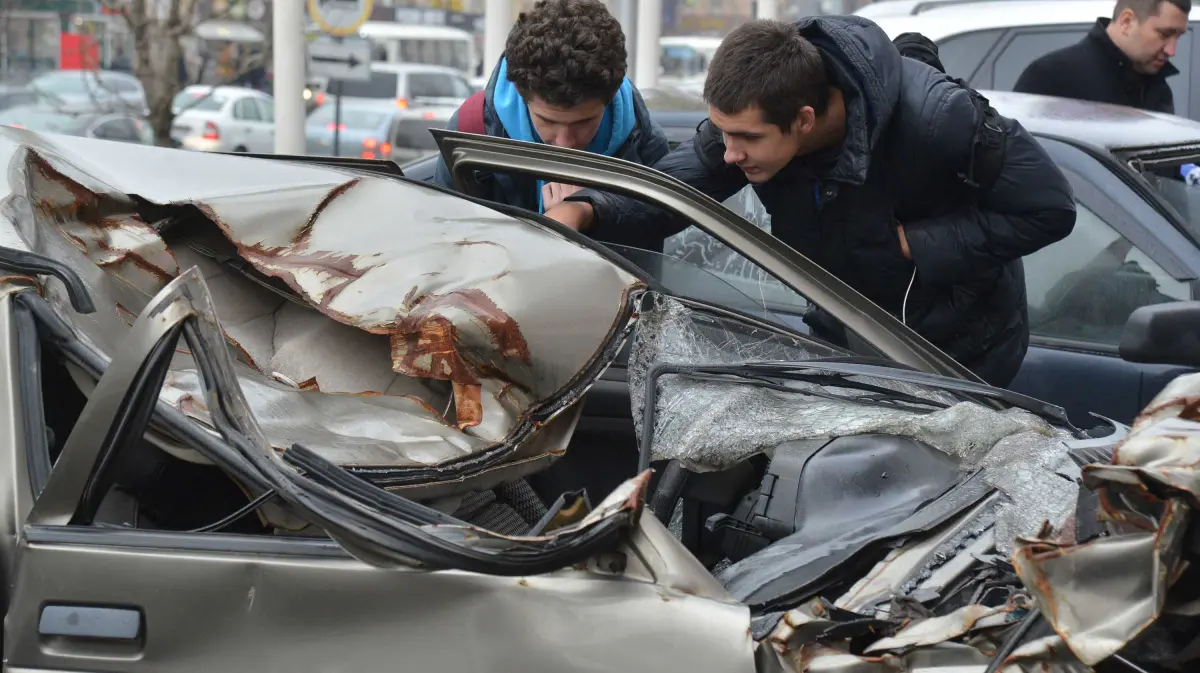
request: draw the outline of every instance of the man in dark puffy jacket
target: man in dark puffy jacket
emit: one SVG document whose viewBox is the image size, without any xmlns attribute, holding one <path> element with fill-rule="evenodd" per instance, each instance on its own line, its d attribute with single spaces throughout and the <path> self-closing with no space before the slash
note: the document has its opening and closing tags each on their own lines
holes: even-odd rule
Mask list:
<svg viewBox="0 0 1200 673">
<path fill-rule="evenodd" d="M 1017 121 L 994 117 L 1004 154 L 991 188 L 975 190 L 962 179 L 973 157 L 984 108 L 975 104 L 972 93 L 927 64 L 902 56 L 883 31 L 867 19 L 847 16 L 809 18 L 792 25 L 774 21 L 750 21 L 728 35 L 712 60 L 704 90 L 710 113 L 696 135 L 654 166 L 721 201 L 750 183 L 771 216 L 773 234 L 903 321 L 988 382 L 1004 387 L 1014 378 L 1028 347 L 1028 314 L 1021 257 L 1068 236 L 1075 222 L 1075 204 L 1068 182 L 1040 145 Z M 668 236 L 684 225 L 630 199 L 584 190 L 546 213 L 565 224 L 605 240 L 620 242 L 620 236 Z"/>
<path fill-rule="evenodd" d="M 1126 106 L 1171 114 L 1175 112 L 1174 97 L 1167 78 L 1180 74 L 1178 69 L 1168 61 L 1175 56 L 1178 41 L 1187 33 L 1191 0 L 1117 0 L 1112 19 L 1100 17 L 1082 41 L 1047 54 L 1033 61 L 1020 76 L 1013 89 L 1018 92 L 1078 99 Z"/>
<path fill-rule="evenodd" d="M 448 122 L 448 128 L 589 151 L 648 165 L 659 160 L 670 150 L 664 133 L 651 119 L 640 95 L 627 77 L 625 38 L 620 25 L 600 0 L 539 0 L 531 11 L 521 13 L 507 39 L 505 54 L 493 72 L 485 92 L 469 99 Z M 490 188 L 492 200 L 542 213 L 578 188 L 559 184 L 547 184 L 524 175 L 476 174 Z M 439 161 L 434 181 L 448 189 L 454 185 L 444 162 Z"/>
</svg>

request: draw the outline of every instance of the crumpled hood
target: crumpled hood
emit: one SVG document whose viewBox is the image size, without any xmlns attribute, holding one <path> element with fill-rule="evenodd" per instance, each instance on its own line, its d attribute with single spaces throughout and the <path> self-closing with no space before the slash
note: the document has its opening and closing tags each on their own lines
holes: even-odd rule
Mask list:
<svg viewBox="0 0 1200 673">
<path fill-rule="evenodd" d="M 562 453 L 573 429 L 580 397 L 611 361 L 632 324 L 631 300 L 642 284 L 608 257 L 552 231 L 425 186 L 333 168 L 54 136 L 7 128 L 0 130 L 0 155 L 6 167 L 0 211 L 0 245 L 31 250 L 65 262 L 82 276 L 98 309 L 91 316 L 74 313 L 58 280 L 46 280 L 42 291 L 82 336 L 110 357 L 147 301 L 182 270 L 198 264 L 212 291 L 219 317 L 239 365 L 239 382 L 272 447 L 281 452 L 299 442 L 335 464 L 375 474 L 374 482 L 428 496 L 480 487 L 479 478 L 506 480 L 543 467 Z M 187 352 L 177 353 L 162 396 L 199 423 L 210 424 L 194 362 Z M 201 461 L 198 455 L 164 438 L 162 447 L 185 459 Z"/>
<path fill-rule="evenodd" d="M 795 24 L 799 33 L 819 48 L 834 79 L 834 84 L 843 90 L 846 108 L 846 134 L 842 152 L 827 177 L 856 184 L 864 183 L 871 156 L 900 98 L 902 57 L 883 29 L 870 20 L 855 16 L 817 16 L 803 19 Z"/>
</svg>

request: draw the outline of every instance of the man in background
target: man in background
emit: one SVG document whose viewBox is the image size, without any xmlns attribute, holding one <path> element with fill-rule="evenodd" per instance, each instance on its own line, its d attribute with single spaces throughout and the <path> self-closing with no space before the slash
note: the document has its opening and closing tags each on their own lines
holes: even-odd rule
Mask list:
<svg viewBox="0 0 1200 673">
<path fill-rule="evenodd" d="M 649 166 L 667 154 L 669 147 L 663 130 L 651 120 L 641 96 L 627 77 L 627 55 L 624 35 L 619 23 L 600 0 L 539 0 L 531 11 L 521 13 L 508 37 L 504 54 L 494 69 L 486 90 L 470 97 L 448 122 L 449 129 L 588 151 Z M 488 191 L 490 200 L 542 213 L 578 188 L 555 183 L 547 184 L 528 176 L 492 173 L 475 174 Z M 452 189 L 454 183 L 444 162 L 440 159 L 433 182 Z"/>
<path fill-rule="evenodd" d="M 1014 91 L 1121 105 L 1152 111 L 1174 114 L 1173 95 L 1167 80 L 1180 72 L 1168 59 L 1175 56 L 1178 40 L 1187 31 L 1191 0 L 1117 0 L 1112 19 L 1099 18 L 1086 37 L 1078 43 L 1047 54 L 1032 62 L 1017 80 Z"/>
</svg>

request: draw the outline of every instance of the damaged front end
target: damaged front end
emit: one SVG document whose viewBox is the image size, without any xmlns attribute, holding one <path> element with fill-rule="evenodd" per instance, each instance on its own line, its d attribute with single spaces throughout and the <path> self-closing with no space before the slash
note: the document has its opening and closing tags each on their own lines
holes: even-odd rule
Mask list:
<svg viewBox="0 0 1200 673">
<path fill-rule="evenodd" d="M 1200 655 L 1195 604 L 1200 590 L 1188 577 L 1187 544 L 1195 545 L 1196 519 L 1190 517 L 1197 464 L 1185 448 L 1193 443 L 1178 419 L 1160 420 L 1164 414 L 1190 414 L 1188 391 L 1200 377 L 1181 378 L 1150 407 L 1131 433 L 1115 424 L 1111 436 L 1090 439 L 1067 424 L 1060 410 L 1004 392 L 850 358 L 814 342 L 757 331 L 742 323 L 651 292 L 642 302 L 629 374 L 646 463 L 670 460 L 651 502 L 652 511 L 705 563 L 733 596 L 750 606 L 759 670 L 836 672 L 951 671 L 958 672 L 1191 670 Z M 989 397 L 1008 401 L 1003 410 L 981 403 Z"/>
</svg>

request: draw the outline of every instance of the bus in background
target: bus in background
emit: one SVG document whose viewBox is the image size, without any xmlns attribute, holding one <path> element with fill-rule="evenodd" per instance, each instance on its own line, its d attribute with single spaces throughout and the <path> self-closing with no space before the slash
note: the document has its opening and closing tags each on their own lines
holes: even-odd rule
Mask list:
<svg viewBox="0 0 1200 673">
<path fill-rule="evenodd" d="M 376 63 L 435 65 L 459 70 L 468 78 L 475 77 L 480 61 L 473 36 L 464 30 L 443 26 L 421 25 L 368 21 L 359 30 L 360 36 L 372 42 L 372 60 Z"/>
</svg>

